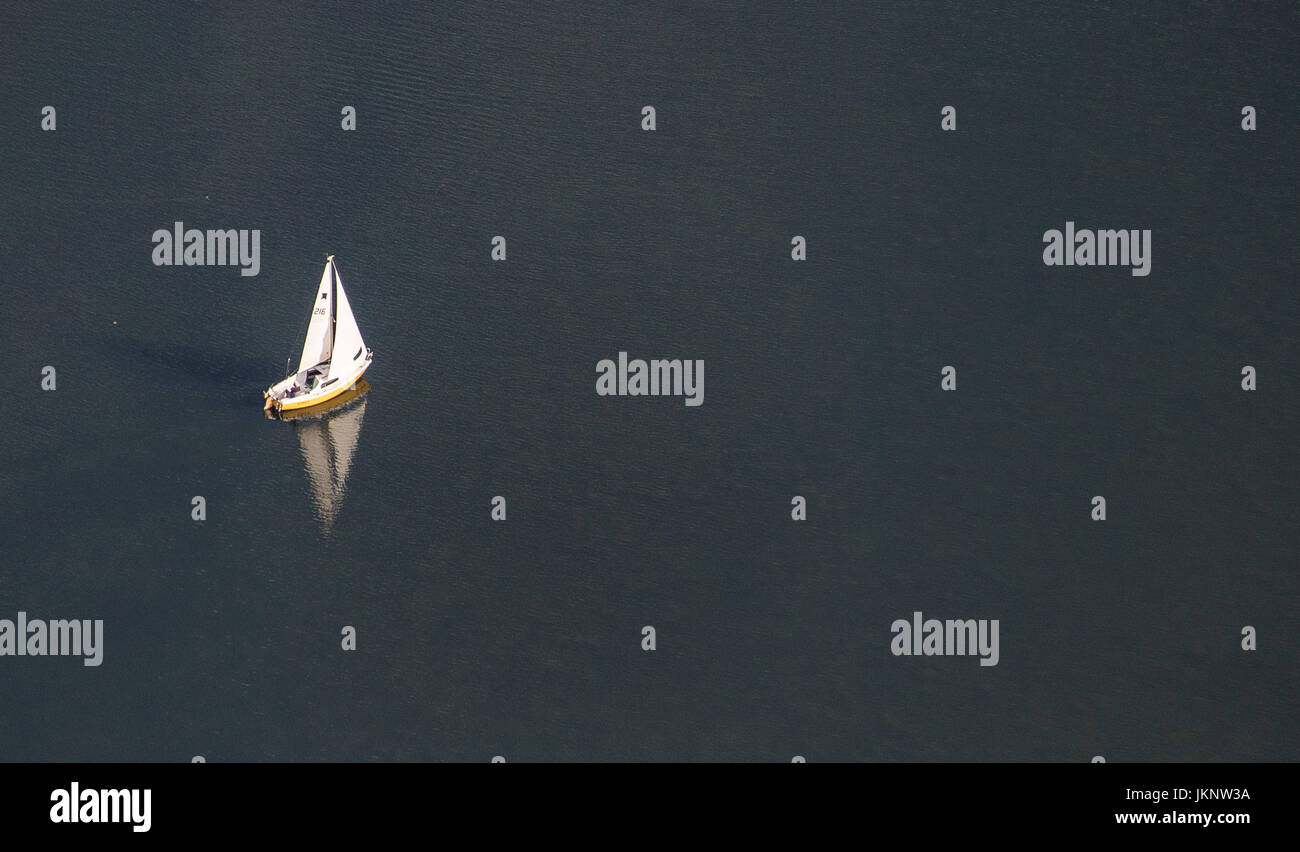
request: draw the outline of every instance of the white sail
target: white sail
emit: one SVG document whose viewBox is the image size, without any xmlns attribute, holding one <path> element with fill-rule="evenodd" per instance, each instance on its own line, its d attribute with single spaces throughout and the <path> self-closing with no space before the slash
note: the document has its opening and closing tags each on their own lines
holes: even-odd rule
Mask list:
<svg viewBox="0 0 1300 852">
<path fill-rule="evenodd" d="M 336 284 L 336 316 L 333 351 L 334 359 L 330 371 L 330 376 L 344 376 L 355 375 L 355 369 L 365 360 L 366 348 L 352 311 L 336 267 L 334 273 Z"/>
<path fill-rule="evenodd" d="M 297 371 L 299 373 L 322 362 L 330 359 L 334 336 L 333 327 L 332 268 L 332 260 L 327 262 L 316 294 L 307 334 Z"/>
</svg>

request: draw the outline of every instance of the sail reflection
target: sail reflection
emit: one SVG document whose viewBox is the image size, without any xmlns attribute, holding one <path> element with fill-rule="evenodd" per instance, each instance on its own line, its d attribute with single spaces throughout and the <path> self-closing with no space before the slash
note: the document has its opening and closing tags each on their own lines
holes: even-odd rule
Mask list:
<svg viewBox="0 0 1300 852">
<path fill-rule="evenodd" d="M 354 388 L 329 403 L 302 414 L 282 413 L 280 417 L 290 421 L 298 438 L 310 485 L 313 507 L 325 534 L 329 534 L 342 506 L 347 480 L 358 443 L 367 400 L 363 396 L 370 386 L 363 379 Z"/>
</svg>

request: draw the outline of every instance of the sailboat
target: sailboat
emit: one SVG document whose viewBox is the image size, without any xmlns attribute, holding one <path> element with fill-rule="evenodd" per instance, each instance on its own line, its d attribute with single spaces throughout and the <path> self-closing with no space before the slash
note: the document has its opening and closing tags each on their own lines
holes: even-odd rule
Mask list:
<svg viewBox="0 0 1300 852">
<path fill-rule="evenodd" d="M 316 294 L 307 334 L 296 371 L 264 391 L 266 411 L 285 412 L 320 405 L 352 389 L 372 362 L 373 352 L 365 345 L 353 314 L 333 257 L 329 255 Z"/>
</svg>

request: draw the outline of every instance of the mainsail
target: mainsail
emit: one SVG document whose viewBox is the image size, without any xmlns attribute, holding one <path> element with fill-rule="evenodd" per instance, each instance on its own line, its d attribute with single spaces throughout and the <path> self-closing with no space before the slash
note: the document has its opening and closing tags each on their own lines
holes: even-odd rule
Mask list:
<svg viewBox="0 0 1300 852">
<path fill-rule="evenodd" d="M 316 295 L 306 338 L 297 370 L 300 373 L 331 358 L 334 337 L 333 328 L 333 266 L 332 258 L 326 263 Z"/>
<path fill-rule="evenodd" d="M 336 318 L 333 351 L 335 359 L 330 371 L 331 375 L 353 375 L 353 368 L 360 364 L 365 356 L 365 346 L 342 284 L 341 278 L 335 266 L 334 273 L 337 291 L 336 304 Z"/>
</svg>

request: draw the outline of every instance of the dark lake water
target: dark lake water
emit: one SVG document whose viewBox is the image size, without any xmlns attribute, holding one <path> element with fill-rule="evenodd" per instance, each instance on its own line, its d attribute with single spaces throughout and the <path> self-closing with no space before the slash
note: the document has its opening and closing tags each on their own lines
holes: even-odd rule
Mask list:
<svg viewBox="0 0 1300 852">
<path fill-rule="evenodd" d="M 0 617 L 104 619 L 104 662 L 0 656 L 0 760 L 179 761 L 506 760 L 1003 761 L 1297 760 L 1300 496 L 1296 161 L 1300 16 L 1295 5 L 873 3 L 376 5 L 349 1 L 307 15 L 215 2 L 88 8 L 10 3 L 0 13 L 0 360 Z M 298 353 L 324 255 L 334 253 L 374 363 L 364 396 L 308 424 L 265 420 L 260 394 Z M 919 609 L 928 617 L 1000 619 L 1000 664 L 890 654 L 890 623 Z M 706 402 L 596 396 L 596 362 L 619 355 L 704 360 Z M 1065 226 L 1153 230 L 1152 272 L 1043 266 L 1042 234 Z M 261 229 L 260 270 L 153 265 L 151 234 L 179 220 L 194 228 Z M 958 368 L 958 391 L 939 390 L 942 366 Z M 956 105 L 957 131 L 940 131 L 940 108 Z M 791 236 L 807 237 L 808 261 L 791 261 Z M 807 497 L 808 521 L 791 521 L 791 496 Z M 1105 523 L 1088 518 L 1094 494 L 1109 501 Z M 1258 391 L 1240 389 L 1242 365 L 1258 369 Z M 507 237 L 507 261 L 490 260 L 492 236 Z M 1257 107 L 1258 131 L 1240 129 L 1244 104 Z M 1258 651 L 1241 650 L 1242 626 L 1258 629 Z M 505 523 L 489 518 L 494 495 L 508 499 Z M 343 626 L 357 628 L 357 651 L 340 650 Z M 56 107 L 57 130 L 40 130 L 42 106 Z M 642 106 L 656 107 L 657 130 L 641 131 Z M 43 366 L 57 367 L 57 390 L 41 391 Z M 642 626 L 656 627 L 657 650 L 641 650 Z M 343 106 L 355 106 L 357 130 L 340 129 Z M 206 498 L 206 521 L 191 520 L 193 496 Z"/>
</svg>

